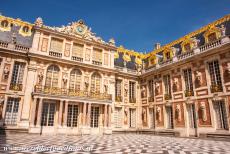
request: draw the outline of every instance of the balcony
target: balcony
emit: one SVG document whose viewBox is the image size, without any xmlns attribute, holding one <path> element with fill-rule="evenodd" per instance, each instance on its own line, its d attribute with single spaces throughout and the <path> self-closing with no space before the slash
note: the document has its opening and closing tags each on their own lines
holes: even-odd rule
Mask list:
<svg viewBox="0 0 230 154">
<path fill-rule="evenodd" d="M 150 96 L 149 98 L 148 96 L 148 102 L 154 102 L 154 96 Z"/>
<path fill-rule="evenodd" d="M 2 48 L 9 49 L 15 51 L 13 50 L 18 51 L 29 52 L 30 48 L 28 47 L 26 47 L 22 45 L 18 44 L 14 44 L 6 42 L 0 41 L 0 48 Z"/>
<path fill-rule="evenodd" d="M 206 50 L 214 48 L 222 44 L 221 41 L 221 39 L 217 39 L 219 40 L 216 40 L 212 42 L 206 44 L 200 47 L 200 52 L 202 52 Z"/>
<path fill-rule="evenodd" d="M 61 52 L 49 51 L 49 55 L 54 57 L 61 58 L 62 57 L 62 53 Z"/>
<path fill-rule="evenodd" d="M 130 98 L 129 101 L 131 103 L 136 103 L 136 98 Z"/>
<path fill-rule="evenodd" d="M 8 43 L 0 41 L 0 47 L 4 48 L 8 48 Z"/>
<path fill-rule="evenodd" d="M 191 90 L 185 90 L 185 97 L 189 97 L 194 96 L 194 92 Z"/>
<path fill-rule="evenodd" d="M 116 102 L 122 102 L 123 98 L 122 100 L 122 96 L 116 96 L 115 99 Z"/>
<path fill-rule="evenodd" d="M 83 62 L 83 58 L 81 57 L 72 56 L 72 60 L 80 62 Z"/>
<path fill-rule="evenodd" d="M 222 92 L 223 90 L 222 85 L 218 84 L 212 84 L 210 87 L 211 93 Z"/>
<path fill-rule="evenodd" d="M 20 51 L 30 52 L 29 51 L 30 48 L 29 47 L 25 47 L 21 45 L 17 45 L 17 43 L 15 46 L 15 50 Z"/>
<path fill-rule="evenodd" d="M 92 64 L 96 65 L 100 65 L 98 66 L 102 65 L 102 62 L 94 60 L 92 60 Z"/>
<path fill-rule="evenodd" d="M 159 63 L 159 65 L 163 66 L 169 64 L 170 64 L 174 61 L 173 60 L 172 58 L 165 60 Z"/>
<path fill-rule="evenodd" d="M 164 99 L 167 100 L 171 100 L 172 98 L 171 94 L 164 94 Z"/>
<path fill-rule="evenodd" d="M 184 53 L 182 53 L 176 57 L 178 57 L 178 60 L 182 60 L 183 59 L 194 55 L 194 51 L 192 50 L 190 51 L 188 51 Z"/>
<path fill-rule="evenodd" d="M 63 88 L 49 87 L 42 86 L 36 85 L 34 89 L 34 94 L 38 94 L 54 96 L 69 97 L 73 97 L 85 99 L 89 99 L 104 100 L 112 100 L 112 95 L 110 94 L 101 93 L 95 92 L 91 92 L 80 90 L 76 90 Z"/>
<path fill-rule="evenodd" d="M 12 83 L 11 82 L 9 89 L 15 91 L 22 91 L 23 84 L 22 86 L 22 84 Z"/>
</svg>

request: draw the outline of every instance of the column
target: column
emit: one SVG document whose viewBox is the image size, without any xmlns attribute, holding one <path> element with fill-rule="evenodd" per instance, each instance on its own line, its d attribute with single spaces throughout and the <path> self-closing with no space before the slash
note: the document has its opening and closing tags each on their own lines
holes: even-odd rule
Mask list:
<svg viewBox="0 0 230 154">
<path fill-rule="evenodd" d="M 36 97 L 35 97 L 32 103 L 31 115 L 30 124 L 33 128 L 34 127 L 36 112 L 36 108 L 37 102 L 40 100 Z"/>
<path fill-rule="evenodd" d="M 58 124 L 60 126 L 62 126 L 62 120 L 63 106 L 63 102 L 65 101 L 61 100 L 60 99 L 59 111 Z"/>
<path fill-rule="evenodd" d="M 43 100 L 44 99 L 40 98 L 38 108 L 37 120 L 36 125 L 37 126 L 39 127 L 41 124 L 42 108 L 43 104 Z"/>
<path fill-rule="evenodd" d="M 82 116 L 83 120 L 82 125 L 85 126 L 86 124 L 86 107 L 87 105 L 85 101 L 83 104 L 83 115 Z"/>
<path fill-rule="evenodd" d="M 104 127 L 107 127 L 107 109 L 108 107 L 106 103 L 104 106 Z"/>
<path fill-rule="evenodd" d="M 91 103 L 88 103 L 88 107 L 87 120 L 87 126 L 90 127 L 90 123 L 91 117 L 90 118 L 91 114 Z"/>
<path fill-rule="evenodd" d="M 68 108 L 68 103 L 69 102 L 65 101 L 65 106 L 64 119 L 64 124 L 63 124 L 66 128 L 67 126 L 67 122 Z"/>
<path fill-rule="evenodd" d="M 30 110 L 31 104 L 33 101 L 31 95 L 32 91 L 33 93 L 34 82 L 35 84 L 36 72 L 37 66 L 35 61 L 30 61 L 30 64 L 28 66 L 27 76 L 23 75 L 25 76 L 23 77 L 26 78 L 26 82 L 24 78 L 23 84 L 25 90 L 25 94 L 22 107 L 21 115 L 21 119 L 24 119 L 22 120 L 21 120 L 19 125 L 22 127 L 29 127 Z M 24 74 L 26 74 L 25 72 Z"/>
<path fill-rule="evenodd" d="M 112 119 L 111 114 L 112 105 L 108 105 L 108 127 L 111 127 L 111 117 Z"/>
</svg>

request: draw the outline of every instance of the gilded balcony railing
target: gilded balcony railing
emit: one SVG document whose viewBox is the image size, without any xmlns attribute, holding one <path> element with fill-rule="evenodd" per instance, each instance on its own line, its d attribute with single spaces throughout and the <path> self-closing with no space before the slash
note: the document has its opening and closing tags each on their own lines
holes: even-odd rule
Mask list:
<svg viewBox="0 0 230 154">
<path fill-rule="evenodd" d="M 22 86 L 22 84 L 12 83 L 11 82 L 9 89 L 15 91 L 22 91 L 23 84 Z"/>
<path fill-rule="evenodd" d="M 92 99 L 105 100 L 112 100 L 112 95 L 110 94 L 95 92 L 91 92 L 80 90 L 69 89 L 63 88 L 53 87 L 49 87 L 36 85 L 34 89 L 34 93 L 37 94 L 42 94 L 51 95 L 60 96 L 75 97 L 79 97 Z"/>
<path fill-rule="evenodd" d="M 194 96 L 194 92 L 191 90 L 185 90 L 185 97 L 187 97 Z"/>
<path fill-rule="evenodd" d="M 220 92 L 224 91 L 223 90 L 222 85 L 218 84 L 212 84 L 210 87 L 211 93 Z"/>
<path fill-rule="evenodd" d="M 148 96 L 148 102 L 154 102 L 154 96 L 150 96 L 149 98 Z"/>
<path fill-rule="evenodd" d="M 115 99 L 116 102 L 122 102 L 122 96 L 116 96 Z"/>
<path fill-rule="evenodd" d="M 167 100 L 171 100 L 172 96 L 171 98 L 171 94 L 164 94 L 164 99 Z"/>
</svg>

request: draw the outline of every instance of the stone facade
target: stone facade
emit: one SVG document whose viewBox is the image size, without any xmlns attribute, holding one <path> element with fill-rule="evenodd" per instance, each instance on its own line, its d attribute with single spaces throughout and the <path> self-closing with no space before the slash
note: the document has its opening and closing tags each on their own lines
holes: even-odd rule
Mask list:
<svg viewBox="0 0 230 154">
<path fill-rule="evenodd" d="M 229 15 L 228 15 L 204 27 L 162 47 L 158 43 L 155 49 L 147 54 L 126 49 L 122 46 L 116 47 L 114 39 L 110 39 L 107 43 L 99 37 L 81 20 L 74 22 L 62 27 L 50 27 L 45 25 L 40 17 L 32 24 L 16 19 L 0 16 L 0 122 L 0 126 L 9 129 L 25 129 L 32 133 L 67 134 L 110 134 L 114 131 L 139 131 L 143 130 L 160 131 L 172 131 L 179 132 L 181 136 L 197 136 L 201 133 L 221 131 L 229 132 L 230 96 L 230 26 Z"/>
</svg>

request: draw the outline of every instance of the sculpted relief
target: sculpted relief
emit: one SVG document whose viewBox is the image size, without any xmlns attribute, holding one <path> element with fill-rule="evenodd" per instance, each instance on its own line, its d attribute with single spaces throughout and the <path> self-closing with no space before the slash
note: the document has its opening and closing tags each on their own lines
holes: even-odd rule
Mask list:
<svg viewBox="0 0 230 154">
<path fill-rule="evenodd" d="M 224 81 L 225 83 L 230 82 L 230 62 L 227 62 L 224 67 L 225 68 L 224 71 Z"/>
</svg>

